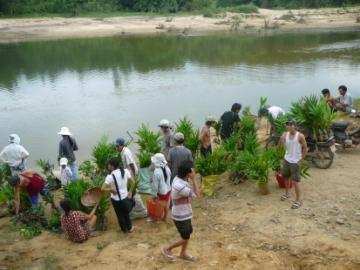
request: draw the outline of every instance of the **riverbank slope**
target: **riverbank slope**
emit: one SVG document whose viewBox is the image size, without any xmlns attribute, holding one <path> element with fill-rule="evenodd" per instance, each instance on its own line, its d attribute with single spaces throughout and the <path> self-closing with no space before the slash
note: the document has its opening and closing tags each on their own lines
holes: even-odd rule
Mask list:
<svg viewBox="0 0 360 270">
<path fill-rule="evenodd" d="M 176 15 L 172 17 L 150 16 L 134 16 L 99 18 L 64 18 L 56 17 L 52 18 L 0 19 L 0 42 L 3 43 L 33 40 L 40 40 L 85 37 L 118 36 L 127 35 L 152 34 L 167 33 L 173 34 L 188 35 L 200 34 L 208 32 L 222 32 L 226 31 L 247 32 L 256 32 L 270 30 L 290 31 L 320 29 L 326 30 L 350 28 L 353 29 L 360 29 L 360 6 L 356 7 L 342 8 L 307 9 L 295 10 L 277 10 L 259 9 L 259 13 L 255 14 L 221 13 L 215 15 L 211 18 L 200 15 L 186 16 Z"/>
</svg>

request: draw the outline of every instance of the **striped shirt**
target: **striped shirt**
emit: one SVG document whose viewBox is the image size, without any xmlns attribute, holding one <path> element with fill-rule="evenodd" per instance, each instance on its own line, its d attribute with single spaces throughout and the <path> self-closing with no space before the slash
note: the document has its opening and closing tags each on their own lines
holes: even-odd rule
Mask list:
<svg viewBox="0 0 360 270">
<path fill-rule="evenodd" d="M 191 199 L 195 197 L 197 197 L 196 196 L 191 187 L 190 184 L 177 176 L 173 180 L 171 192 L 171 197 L 173 202 L 172 211 L 172 219 L 178 221 L 182 221 L 187 220 L 192 218 L 192 214 Z"/>
</svg>

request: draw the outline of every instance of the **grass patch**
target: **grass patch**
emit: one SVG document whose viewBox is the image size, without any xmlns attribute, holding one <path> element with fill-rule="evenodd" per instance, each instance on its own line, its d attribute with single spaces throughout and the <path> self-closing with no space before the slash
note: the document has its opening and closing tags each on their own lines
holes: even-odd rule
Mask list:
<svg viewBox="0 0 360 270">
<path fill-rule="evenodd" d="M 258 7 L 253 4 L 247 4 L 245 5 L 240 5 L 232 7 L 227 8 L 227 11 L 231 12 L 240 13 L 244 13 L 248 14 L 253 13 L 258 13 Z"/>
</svg>

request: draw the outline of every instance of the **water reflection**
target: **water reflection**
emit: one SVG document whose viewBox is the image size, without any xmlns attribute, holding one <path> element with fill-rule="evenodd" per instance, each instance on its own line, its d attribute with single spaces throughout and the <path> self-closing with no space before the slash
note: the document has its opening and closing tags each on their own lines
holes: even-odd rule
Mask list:
<svg viewBox="0 0 360 270">
<path fill-rule="evenodd" d="M 260 96 L 269 96 L 270 102 L 287 108 L 293 100 L 303 95 L 316 92 L 325 87 L 333 89 L 340 84 L 347 84 L 353 95 L 360 95 L 360 83 L 358 77 L 360 69 L 360 48 L 356 46 L 360 38 L 360 32 L 345 32 L 324 34 L 287 34 L 271 36 L 226 36 L 172 37 L 168 36 L 148 37 L 104 38 L 39 42 L 0 45 L 0 127 L 0 146 L 5 145 L 8 133 L 16 132 L 30 151 L 32 161 L 41 158 L 55 158 L 57 149 L 57 130 L 64 125 L 69 126 L 78 137 L 81 158 L 86 157 L 94 143 L 105 133 L 114 138 L 129 131 L 133 132 L 143 121 L 155 127 L 158 121 L 165 117 L 173 121 L 187 114 L 199 126 L 207 114 L 218 116 L 236 100 L 256 108 Z"/>
</svg>

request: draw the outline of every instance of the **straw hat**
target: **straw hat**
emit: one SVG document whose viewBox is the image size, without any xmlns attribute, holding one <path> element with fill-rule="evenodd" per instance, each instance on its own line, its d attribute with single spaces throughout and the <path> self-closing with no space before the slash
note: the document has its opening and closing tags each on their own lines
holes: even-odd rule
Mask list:
<svg viewBox="0 0 360 270">
<path fill-rule="evenodd" d="M 72 133 L 70 131 L 68 127 L 62 127 L 58 133 L 60 135 L 65 135 L 72 136 Z"/>
<path fill-rule="evenodd" d="M 207 121 L 205 122 L 216 122 L 216 120 L 214 116 L 210 115 L 208 116 L 207 116 L 205 120 Z"/>
<path fill-rule="evenodd" d="M 95 188 L 91 188 L 86 191 L 81 198 L 81 202 L 84 206 L 88 207 L 96 205 L 100 200 L 103 195 L 101 188 L 97 187 L 93 187 Z"/>
</svg>

